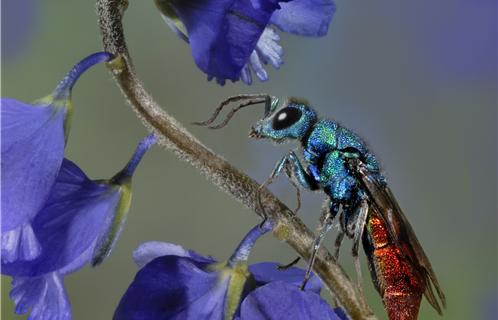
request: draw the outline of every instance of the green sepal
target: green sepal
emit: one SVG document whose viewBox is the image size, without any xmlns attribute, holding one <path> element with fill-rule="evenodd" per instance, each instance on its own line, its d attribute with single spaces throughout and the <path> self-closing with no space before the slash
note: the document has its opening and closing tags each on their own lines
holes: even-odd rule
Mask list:
<svg viewBox="0 0 498 320">
<path fill-rule="evenodd" d="M 74 106 L 72 102 L 70 94 L 63 98 L 55 98 L 53 93 L 52 94 L 36 100 L 33 103 L 33 105 L 43 107 L 52 107 L 55 115 L 59 112 L 64 112 L 65 116 L 64 117 L 64 132 L 65 142 L 67 143 L 74 112 Z"/>
<path fill-rule="evenodd" d="M 155 0 L 156 5 L 159 10 L 162 14 L 164 18 L 170 20 L 172 23 L 177 29 L 180 32 L 188 39 L 188 33 L 186 28 L 182 21 L 181 21 L 173 8 L 171 4 L 168 0 Z"/>
<path fill-rule="evenodd" d="M 130 179 L 122 184 L 112 185 L 110 192 L 118 192 L 120 196 L 109 228 L 105 231 L 104 235 L 98 239 L 97 246 L 94 250 L 91 262 L 92 266 L 99 265 L 110 253 L 124 225 L 130 206 L 132 197 L 131 186 L 131 180 Z"/>
<path fill-rule="evenodd" d="M 248 269 L 247 261 L 236 262 L 235 266 L 230 267 L 226 261 L 224 262 L 216 263 L 208 266 L 208 270 L 219 273 L 219 282 L 224 282 L 228 277 L 228 286 L 224 309 L 225 320 L 231 320 L 233 317 L 241 301 L 243 291 L 247 281 L 252 277 Z"/>
</svg>

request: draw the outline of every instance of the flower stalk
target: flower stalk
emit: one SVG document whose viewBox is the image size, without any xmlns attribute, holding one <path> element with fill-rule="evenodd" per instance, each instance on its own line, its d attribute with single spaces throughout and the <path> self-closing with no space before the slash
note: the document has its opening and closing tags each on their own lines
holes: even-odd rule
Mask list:
<svg viewBox="0 0 498 320">
<path fill-rule="evenodd" d="M 132 61 L 126 45 L 122 23 L 123 15 L 129 3 L 125 0 L 97 0 L 97 11 L 104 49 L 119 58 L 108 64 L 119 87 L 136 113 L 146 127 L 158 137 L 158 144 L 166 149 L 174 152 L 182 161 L 186 161 L 199 170 L 217 187 L 231 195 L 262 217 L 262 213 L 256 204 L 259 192 L 263 206 L 270 219 L 275 222 L 274 235 L 288 244 L 302 257 L 307 260 L 310 258 L 310 251 L 313 241 L 314 235 L 293 212 L 266 188 L 259 191 L 260 184 L 245 174 L 221 157 L 205 146 L 166 112 L 159 105 L 146 90 L 135 73 Z M 336 263 L 330 253 L 322 247 L 318 252 L 313 269 L 344 308 L 352 319 L 376 319 L 372 312 L 340 266 Z"/>
<path fill-rule="evenodd" d="M 113 57 L 110 53 L 104 52 L 99 52 L 91 55 L 85 58 L 75 65 L 65 76 L 60 82 L 54 91 L 53 95 L 55 100 L 62 99 L 66 99 L 70 98 L 71 91 L 74 85 L 82 74 L 87 70 L 97 64 L 102 62 L 106 62 L 112 59 Z"/>
</svg>

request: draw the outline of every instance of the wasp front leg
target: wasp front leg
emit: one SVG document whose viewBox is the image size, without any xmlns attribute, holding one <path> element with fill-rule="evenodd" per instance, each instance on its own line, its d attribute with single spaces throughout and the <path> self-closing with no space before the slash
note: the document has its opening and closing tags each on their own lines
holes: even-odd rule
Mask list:
<svg viewBox="0 0 498 320">
<path fill-rule="evenodd" d="M 315 190 L 319 189 L 317 182 L 307 173 L 296 154 L 292 151 L 291 151 L 281 159 L 277 164 L 271 174 L 259 188 L 258 193 L 258 205 L 264 214 L 264 208 L 261 201 L 260 192 L 263 188 L 271 184 L 284 170 L 291 184 L 296 188 L 297 198 L 297 206 L 294 212 L 299 211 L 301 205 L 299 185 L 304 188 L 310 190 Z"/>
</svg>

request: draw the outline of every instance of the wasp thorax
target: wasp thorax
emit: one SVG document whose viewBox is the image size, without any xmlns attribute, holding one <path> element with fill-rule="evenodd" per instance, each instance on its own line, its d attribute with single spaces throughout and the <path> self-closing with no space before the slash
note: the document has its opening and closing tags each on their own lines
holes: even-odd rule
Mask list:
<svg viewBox="0 0 498 320">
<path fill-rule="evenodd" d="M 286 107 L 277 112 L 273 118 L 273 122 L 272 126 L 274 130 L 280 130 L 288 128 L 299 121 L 301 118 L 302 114 L 301 110 L 298 109 L 294 107 Z"/>
</svg>

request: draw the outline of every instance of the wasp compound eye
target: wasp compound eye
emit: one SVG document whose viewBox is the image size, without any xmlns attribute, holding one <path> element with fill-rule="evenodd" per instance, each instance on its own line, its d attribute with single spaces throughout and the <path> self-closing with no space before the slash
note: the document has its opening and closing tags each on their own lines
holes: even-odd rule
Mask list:
<svg viewBox="0 0 498 320">
<path fill-rule="evenodd" d="M 302 115 L 302 113 L 299 109 L 292 107 L 288 107 L 281 110 L 274 116 L 272 125 L 274 130 L 280 130 L 285 129 L 289 127 L 298 122 Z"/>
</svg>

